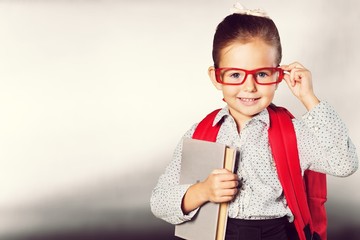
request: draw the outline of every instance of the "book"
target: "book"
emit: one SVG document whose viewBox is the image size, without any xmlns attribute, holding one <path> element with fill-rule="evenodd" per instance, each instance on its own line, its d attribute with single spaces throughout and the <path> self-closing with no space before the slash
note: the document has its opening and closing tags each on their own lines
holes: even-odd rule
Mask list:
<svg viewBox="0 0 360 240">
<path fill-rule="evenodd" d="M 193 184 L 205 180 L 211 172 L 215 169 L 225 168 L 233 172 L 234 172 L 236 156 L 236 150 L 220 143 L 191 139 L 184 139 L 183 144 L 180 177 L 180 184 Z M 226 230 L 228 203 L 217 204 L 217 203 L 208 202 L 201 206 L 197 213 L 191 220 L 175 226 L 175 236 L 185 239 L 198 240 L 223 240 L 225 237 L 225 230 Z"/>
</svg>

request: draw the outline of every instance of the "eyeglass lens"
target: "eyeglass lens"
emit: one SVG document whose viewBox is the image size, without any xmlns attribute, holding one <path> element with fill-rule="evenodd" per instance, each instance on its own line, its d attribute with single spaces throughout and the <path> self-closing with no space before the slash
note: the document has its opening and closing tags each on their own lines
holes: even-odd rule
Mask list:
<svg viewBox="0 0 360 240">
<path fill-rule="evenodd" d="M 248 75 L 252 75 L 255 79 L 257 83 L 264 84 L 274 83 L 278 81 L 280 76 L 280 71 L 277 69 L 260 69 L 256 72 L 247 74 L 246 71 L 239 69 L 223 69 L 220 74 L 221 79 L 223 83 L 238 84 L 242 84 L 245 79 L 249 77 Z"/>
</svg>

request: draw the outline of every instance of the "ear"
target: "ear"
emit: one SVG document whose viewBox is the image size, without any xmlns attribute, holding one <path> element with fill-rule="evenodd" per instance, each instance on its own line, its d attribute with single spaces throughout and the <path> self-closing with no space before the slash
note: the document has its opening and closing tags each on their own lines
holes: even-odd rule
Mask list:
<svg viewBox="0 0 360 240">
<path fill-rule="evenodd" d="M 214 66 L 210 66 L 208 69 L 208 73 L 209 77 L 213 84 L 218 90 L 222 90 L 222 84 L 218 83 L 216 80 L 215 68 Z"/>
</svg>

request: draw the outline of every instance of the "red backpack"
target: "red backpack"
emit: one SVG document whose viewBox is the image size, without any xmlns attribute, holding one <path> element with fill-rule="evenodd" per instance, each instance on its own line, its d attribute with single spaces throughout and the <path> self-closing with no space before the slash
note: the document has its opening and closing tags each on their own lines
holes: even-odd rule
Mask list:
<svg viewBox="0 0 360 240">
<path fill-rule="evenodd" d="M 327 239 L 326 231 L 327 223 L 325 204 L 327 198 L 326 175 L 308 170 L 306 170 L 302 178 L 298 153 L 296 137 L 292 121 L 293 116 L 284 108 L 276 106 L 272 104 L 267 108 L 270 116 L 270 126 L 268 132 L 270 145 L 277 170 L 280 182 L 283 188 L 288 205 L 294 216 L 294 223 L 299 240 L 315 240 L 319 239 L 323 240 Z M 192 137 L 191 138 L 215 142 L 222 122 L 220 121 L 217 125 L 213 126 L 213 122 L 220 109 L 217 109 L 205 117 L 198 125 Z"/>
</svg>

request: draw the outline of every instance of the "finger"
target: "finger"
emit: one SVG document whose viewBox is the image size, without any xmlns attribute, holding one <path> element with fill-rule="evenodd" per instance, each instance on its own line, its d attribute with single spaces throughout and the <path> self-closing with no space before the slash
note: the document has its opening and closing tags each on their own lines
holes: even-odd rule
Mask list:
<svg viewBox="0 0 360 240">
<path fill-rule="evenodd" d="M 226 203 L 231 201 L 234 197 L 235 196 L 223 196 L 221 197 L 215 198 L 213 201 L 213 202 L 218 203 Z"/>
<path fill-rule="evenodd" d="M 290 70 L 289 65 L 282 65 L 278 67 L 282 69 L 285 71 L 290 71 L 291 69 Z"/>
<path fill-rule="evenodd" d="M 210 199 L 210 201 L 219 203 L 222 202 L 226 202 L 231 201 L 238 192 L 239 190 L 236 188 L 232 188 L 228 189 L 218 189 L 215 191 L 214 191 L 212 196 Z"/>
<path fill-rule="evenodd" d="M 292 70 L 291 74 L 294 82 L 301 82 L 304 77 L 306 77 L 307 71 L 306 69 L 295 69 L 293 70 Z"/>
<path fill-rule="evenodd" d="M 289 74 L 285 74 L 287 75 L 284 75 L 284 79 L 289 88 L 292 88 L 294 84 L 292 83 L 290 79 L 290 75 Z"/>
<path fill-rule="evenodd" d="M 284 69 L 282 70 L 291 71 L 293 69 L 299 68 L 301 69 L 306 68 L 303 65 L 298 62 L 293 62 L 293 63 L 286 65 L 281 65 L 280 68 Z"/>
<path fill-rule="evenodd" d="M 227 173 L 225 174 L 221 174 L 217 175 L 218 180 L 221 182 L 238 182 L 239 180 L 238 176 L 235 174 L 231 173 Z"/>
<path fill-rule="evenodd" d="M 233 188 L 231 189 L 227 189 L 223 191 L 223 196 L 228 196 L 232 197 L 237 194 L 238 190 L 237 188 Z"/>
<path fill-rule="evenodd" d="M 237 188 L 232 188 L 234 189 L 226 189 L 218 192 L 217 197 L 215 197 L 219 199 L 221 198 L 228 197 L 232 198 L 230 200 L 237 194 L 238 190 Z"/>
<path fill-rule="evenodd" d="M 230 172 L 231 173 L 229 170 L 225 169 L 215 169 L 210 173 L 215 174 L 225 174 Z"/>
<path fill-rule="evenodd" d="M 285 73 L 283 78 L 289 87 L 291 87 L 291 88 L 295 86 L 296 84 L 296 82 L 294 80 L 292 74 L 291 76 L 291 72 L 287 73 Z"/>
<path fill-rule="evenodd" d="M 297 68 L 295 67 L 299 65 L 295 65 L 298 63 L 294 63 L 289 65 L 284 65 L 280 66 L 284 71 L 284 78 L 287 82 L 289 86 L 294 87 L 296 84 L 296 72 L 300 70 L 301 70 L 301 68 Z"/>
<path fill-rule="evenodd" d="M 222 182 L 221 187 L 221 188 L 226 189 L 230 189 L 237 188 L 238 184 L 239 186 L 239 181 L 235 180 L 237 181 L 230 181 Z"/>
<path fill-rule="evenodd" d="M 293 86 L 295 86 L 296 82 L 296 76 L 297 70 L 296 69 L 292 69 L 290 73 L 290 77 L 292 85 Z"/>
<path fill-rule="evenodd" d="M 223 177 L 223 180 L 227 180 L 238 179 L 237 175 L 230 171 L 226 169 L 216 169 L 212 171 L 211 174 L 219 175 Z"/>
</svg>

